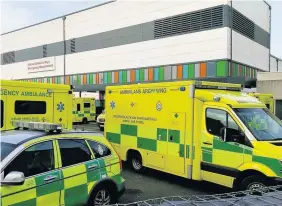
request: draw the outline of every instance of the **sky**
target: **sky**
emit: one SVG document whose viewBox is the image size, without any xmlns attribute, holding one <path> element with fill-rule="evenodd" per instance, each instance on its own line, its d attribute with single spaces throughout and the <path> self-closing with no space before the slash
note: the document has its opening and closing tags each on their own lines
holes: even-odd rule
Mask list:
<svg viewBox="0 0 282 206">
<path fill-rule="evenodd" d="M 50 1 L 36 0 L 29 1 L 19 0 L 18 1 L 12 0 L 1 0 L 1 23 L 1 33 L 7 32 L 13 30 L 34 24 L 40 22 L 61 16 L 65 14 L 73 12 L 105 2 L 105 0 L 87 0 L 89 1 L 81 0 Z M 275 56 L 282 58 L 282 0 L 266 0 L 272 7 L 272 15 L 271 34 L 272 32 L 271 41 L 271 53 Z"/>
</svg>

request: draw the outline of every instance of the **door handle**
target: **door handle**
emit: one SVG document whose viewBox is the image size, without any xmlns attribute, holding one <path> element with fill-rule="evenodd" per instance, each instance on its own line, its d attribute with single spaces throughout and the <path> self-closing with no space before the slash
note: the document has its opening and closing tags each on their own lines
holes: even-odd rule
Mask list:
<svg viewBox="0 0 282 206">
<path fill-rule="evenodd" d="M 212 144 L 211 142 L 203 142 L 203 144 L 209 145 L 213 145 Z"/>
<path fill-rule="evenodd" d="M 94 165 L 90 165 L 89 164 L 88 169 L 96 169 L 97 167 L 97 165 L 95 164 Z"/>
<path fill-rule="evenodd" d="M 49 175 L 45 177 L 44 180 L 45 181 L 51 181 L 57 178 L 58 177 L 53 175 Z"/>
</svg>

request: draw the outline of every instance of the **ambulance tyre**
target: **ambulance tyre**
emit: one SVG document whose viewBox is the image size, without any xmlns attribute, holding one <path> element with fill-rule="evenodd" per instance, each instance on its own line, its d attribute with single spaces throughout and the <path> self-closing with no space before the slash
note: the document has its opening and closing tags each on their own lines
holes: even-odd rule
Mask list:
<svg viewBox="0 0 282 206">
<path fill-rule="evenodd" d="M 128 155 L 130 163 L 132 168 L 135 172 L 139 173 L 143 172 L 144 168 L 142 162 L 142 158 L 141 154 L 137 151 L 132 150 L 128 152 Z"/>
<path fill-rule="evenodd" d="M 88 122 L 87 118 L 84 117 L 82 120 L 83 125 L 84 124 L 87 124 Z"/>
<path fill-rule="evenodd" d="M 241 182 L 240 187 L 241 190 L 259 190 L 263 189 L 263 188 L 268 186 L 266 182 L 266 178 L 264 176 L 260 175 L 252 175 L 247 177 Z"/>
<path fill-rule="evenodd" d="M 88 206 L 105 205 L 116 204 L 118 200 L 117 195 L 115 191 L 114 183 L 107 182 L 107 183 L 104 184 L 104 183 L 99 184 L 92 192 L 88 202 Z"/>
</svg>

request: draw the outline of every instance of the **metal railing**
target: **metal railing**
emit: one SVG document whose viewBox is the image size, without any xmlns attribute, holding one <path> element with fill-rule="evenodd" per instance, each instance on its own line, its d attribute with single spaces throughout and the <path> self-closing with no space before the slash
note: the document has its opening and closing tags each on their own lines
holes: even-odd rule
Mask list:
<svg viewBox="0 0 282 206">
<path fill-rule="evenodd" d="M 258 190 L 246 191 L 242 191 L 229 193 L 209 195 L 202 195 L 180 196 L 164 197 L 135 202 L 131 203 L 121 204 L 116 204 L 114 205 L 123 206 L 121 205 L 128 206 L 169 206 L 173 205 L 180 206 L 206 206 L 210 205 L 215 206 L 263 206 L 282 205 L 282 185 L 278 186 L 274 186 Z"/>
</svg>

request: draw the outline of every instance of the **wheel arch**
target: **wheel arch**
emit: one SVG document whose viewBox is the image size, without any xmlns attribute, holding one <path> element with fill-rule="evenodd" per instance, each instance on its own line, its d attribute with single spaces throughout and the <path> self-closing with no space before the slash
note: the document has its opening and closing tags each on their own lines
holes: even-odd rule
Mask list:
<svg viewBox="0 0 282 206">
<path fill-rule="evenodd" d="M 108 178 L 105 178 L 96 182 L 92 187 L 88 195 L 87 203 L 89 203 L 90 200 L 92 195 L 93 191 L 97 188 L 104 185 L 108 185 L 106 186 L 109 187 L 113 186 L 115 191 L 113 192 L 118 192 L 118 186 L 115 181 L 111 178 L 107 177 Z"/>
<path fill-rule="evenodd" d="M 135 149 L 131 148 L 129 148 L 126 153 L 125 157 L 125 161 L 129 160 L 131 156 L 134 156 L 132 155 L 137 154 L 141 156 L 143 162 L 143 158 L 141 152 Z"/>
</svg>

